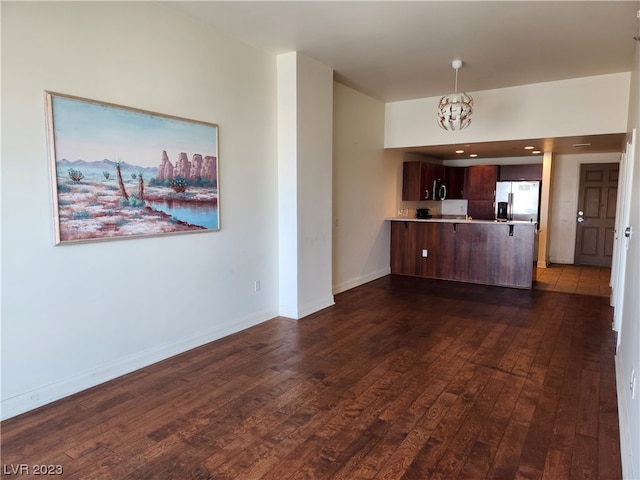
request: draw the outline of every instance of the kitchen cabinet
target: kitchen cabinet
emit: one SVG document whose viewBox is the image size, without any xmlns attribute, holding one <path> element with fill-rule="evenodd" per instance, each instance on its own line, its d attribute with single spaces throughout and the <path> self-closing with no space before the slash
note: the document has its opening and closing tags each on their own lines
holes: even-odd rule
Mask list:
<svg viewBox="0 0 640 480">
<path fill-rule="evenodd" d="M 456 247 L 456 255 L 454 265 L 454 278 L 472 283 L 476 283 L 531 288 L 535 276 L 537 260 L 534 256 L 535 247 L 535 228 L 531 225 L 508 225 L 503 223 L 478 225 L 471 223 L 460 223 L 457 228 L 455 241 Z"/>
<path fill-rule="evenodd" d="M 445 166 L 423 161 L 408 161 L 403 163 L 403 177 L 402 200 L 406 201 L 433 200 L 433 184 L 436 179 L 445 180 Z"/>
<path fill-rule="evenodd" d="M 498 179 L 498 165 L 475 165 L 469 167 L 468 178 L 468 199 L 473 200 L 488 200 L 493 201 L 495 193 L 495 186 Z"/>
<path fill-rule="evenodd" d="M 454 261 L 454 231 L 451 224 L 429 224 L 411 221 L 394 221 L 391 225 L 391 272 L 406 275 L 433 278 L 448 278 L 453 275 Z M 422 251 L 426 249 L 426 257 Z"/>
<path fill-rule="evenodd" d="M 522 165 L 501 165 L 499 171 L 499 181 L 542 181 L 542 164 L 526 164 Z"/>
<path fill-rule="evenodd" d="M 482 220 L 488 220 L 495 219 L 495 205 L 494 201 L 477 200 L 473 200 L 469 199 L 467 206 L 467 215 L 473 219 Z"/>
<path fill-rule="evenodd" d="M 469 167 L 468 175 L 467 190 L 468 207 L 467 214 L 475 219 L 495 219 L 494 205 L 495 197 L 495 187 L 499 177 L 499 167 L 496 165 L 475 165 Z"/>
<path fill-rule="evenodd" d="M 466 194 L 465 187 L 465 178 L 468 172 L 468 167 L 451 167 L 447 166 L 446 171 L 447 199 L 464 199 Z"/>
<path fill-rule="evenodd" d="M 446 168 L 444 165 L 428 163 L 427 180 L 430 187 L 430 199 L 433 200 L 435 195 L 434 188 L 434 182 L 438 181 L 445 182 L 446 178 Z"/>
<path fill-rule="evenodd" d="M 403 275 L 417 276 L 421 268 L 420 264 L 416 260 L 416 256 L 418 237 L 417 232 L 420 226 L 415 222 L 404 221 L 406 222 L 392 222 L 391 227 L 391 272 L 402 272 Z"/>
<path fill-rule="evenodd" d="M 407 220 L 392 220 L 391 225 L 391 273 L 395 274 L 521 288 L 531 288 L 536 275 L 535 243 L 537 239 L 534 225 L 527 223 L 508 224 L 504 223 L 463 221 L 459 222 Z"/>
</svg>

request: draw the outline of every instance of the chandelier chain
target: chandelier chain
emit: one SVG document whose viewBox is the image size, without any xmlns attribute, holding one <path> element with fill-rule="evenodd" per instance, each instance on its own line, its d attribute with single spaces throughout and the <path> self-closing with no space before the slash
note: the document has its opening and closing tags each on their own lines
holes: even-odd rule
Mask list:
<svg viewBox="0 0 640 480">
<path fill-rule="evenodd" d="M 458 70 L 460 69 L 455 69 L 455 89 L 454 93 L 458 94 Z"/>
</svg>

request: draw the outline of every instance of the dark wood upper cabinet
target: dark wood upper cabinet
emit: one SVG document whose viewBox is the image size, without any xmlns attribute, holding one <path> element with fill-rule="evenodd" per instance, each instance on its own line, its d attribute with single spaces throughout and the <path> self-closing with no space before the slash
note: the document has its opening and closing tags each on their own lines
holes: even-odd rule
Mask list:
<svg viewBox="0 0 640 480">
<path fill-rule="evenodd" d="M 468 171 L 468 167 L 446 167 L 447 199 L 461 199 L 465 198 L 465 175 Z"/>
<path fill-rule="evenodd" d="M 508 165 L 475 165 L 468 167 L 457 167 L 445 166 L 425 161 L 408 161 L 403 163 L 403 180 L 402 201 L 433 200 L 433 180 L 444 180 L 447 187 L 447 199 L 469 199 L 469 215 L 479 219 L 494 219 L 495 184 L 499 181 L 542 181 L 542 164 Z"/>
<path fill-rule="evenodd" d="M 499 179 L 501 181 L 542 181 L 542 164 L 525 164 L 523 165 L 504 165 L 500 166 Z"/>
<path fill-rule="evenodd" d="M 445 166 L 421 161 L 409 161 L 403 163 L 403 178 L 402 201 L 433 200 L 433 184 L 434 180 L 445 180 Z"/>
<path fill-rule="evenodd" d="M 467 197 L 469 200 L 494 201 L 496 183 L 498 180 L 498 175 L 499 167 L 496 165 L 475 165 L 469 167 L 467 191 Z"/>
<path fill-rule="evenodd" d="M 496 182 L 498 181 L 499 167 L 496 165 L 476 165 L 469 167 L 468 175 L 467 192 L 468 205 L 467 214 L 473 218 L 490 220 L 495 218 L 494 207 Z"/>
<path fill-rule="evenodd" d="M 404 162 L 403 167 L 402 201 L 418 200 L 421 200 L 421 162 Z"/>
</svg>

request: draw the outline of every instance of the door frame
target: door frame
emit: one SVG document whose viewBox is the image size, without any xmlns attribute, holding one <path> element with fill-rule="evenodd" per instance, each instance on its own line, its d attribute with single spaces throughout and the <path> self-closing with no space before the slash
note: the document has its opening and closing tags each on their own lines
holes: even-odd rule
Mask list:
<svg viewBox="0 0 640 480">
<path fill-rule="evenodd" d="M 619 154 L 618 159 L 614 161 L 605 161 L 579 162 L 577 168 L 577 175 L 578 181 L 576 185 L 576 193 L 575 202 L 574 219 L 577 219 L 580 208 L 580 199 L 584 192 L 583 175 L 584 168 L 588 166 L 608 165 L 617 166 L 618 174 L 618 178 L 616 182 L 616 194 L 614 218 L 610 228 L 614 231 L 614 236 L 612 248 L 611 263 L 608 267 L 611 268 L 613 261 L 613 251 L 615 247 L 615 230 L 618 220 L 618 201 L 619 195 L 621 154 Z M 574 221 L 573 249 L 572 262 L 575 265 L 591 265 L 590 263 L 578 264 L 576 262 L 579 256 L 578 241 L 580 226 L 577 221 Z M 603 179 L 602 182 L 607 181 Z M 604 248 L 604 244 L 601 246 Z M 602 241 L 605 242 L 604 238 Z"/>
<path fill-rule="evenodd" d="M 632 186 L 635 151 L 637 143 L 637 130 L 633 129 L 621 158 L 618 186 L 618 195 L 616 209 L 616 215 L 614 245 L 612 264 L 611 283 L 612 291 L 610 305 L 614 307 L 612 329 L 618 332 L 616 350 L 619 346 L 621 337 L 621 329 L 623 312 L 626 263 L 627 252 L 629 245 L 629 239 L 624 236 L 624 230 L 629 223 L 630 219 Z"/>
</svg>

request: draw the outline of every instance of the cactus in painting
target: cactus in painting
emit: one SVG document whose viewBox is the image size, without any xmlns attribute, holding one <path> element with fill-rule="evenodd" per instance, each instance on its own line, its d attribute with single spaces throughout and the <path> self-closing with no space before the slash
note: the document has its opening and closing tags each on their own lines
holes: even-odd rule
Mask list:
<svg viewBox="0 0 640 480">
<path fill-rule="evenodd" d="M 188 185 L 186 180 L 180 177 L 176 177 L 175 179 L 170 180 L 170 185 L 175 192 L 178 193 L 182 193 L 186 191 Z"/>
<path fill-rule="evenodd" d="M 118 161 L 117 159 L 115 163 L 116 169 L 116 173 L 117 175 L 120 192 L 122 196 L 125 200 L 129 200 L 129 196 L 124 185 L 124 180 L 123 182 L 120 163 L 119 159 Z"/>
<path fill-rule="evenodd" d="M 73 169 L 74 168 L 69 168 L 68 170 L 68 174 L 71 180 L 77 182 L 81 181 L 84 177 L 83 173 L 81 171 Z"/>
<path fill-rule="evenodd" d="M 139 172 L 137 176 L 138 180 L 138 191 L 137 195 L 140 200 L 144 202 L 144 182 L 142 172 Z"/>
</svg>

